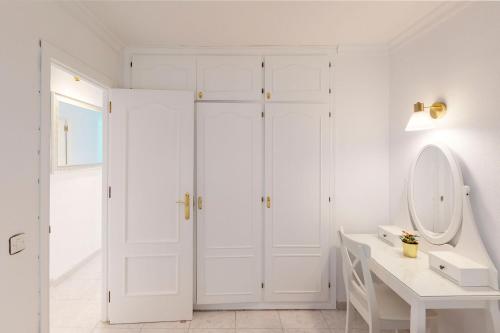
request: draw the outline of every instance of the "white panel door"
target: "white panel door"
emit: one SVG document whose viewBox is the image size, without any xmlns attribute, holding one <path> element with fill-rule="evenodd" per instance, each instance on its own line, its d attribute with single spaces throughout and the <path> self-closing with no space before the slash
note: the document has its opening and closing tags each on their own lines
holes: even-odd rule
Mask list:
<svg viewBox="0 0 500 333">
<path fill-rule="evenodd" d="M 196 87 L 196 57 L 187 55 L 154 55 L 134 55 L 132 59 L 131 78 L 131 88 L 138 89 L 151 89 L 176 90 L 195 91 Z"/>
<path fill-rule="evenodd" d="M 109 201 L 109 283 L 110 291 L 109 318 L 112 323 L 123 323 L 180 320 L 190 320 L 192 316 L 193 264 L 193 232 L 192 211 L 194 138 L 194 93 L 184 92 L 117 89 L 111 91 L 112 111 L 110 115 L 109 146 L 110 157 L 109 176 L 111 197 Z"/>
<path fill-rule="evenodd" d="M 263 78 L 262 56 L 199 56 L 197 59 L 197 96 L 198 100 L 241 100 L 245 101 L 262 99 Z"/>
<path fill-rule="evenodd" d="M 330 85 L 330 59 L 326 56 L 296 55 L 291 56 L 269 56 L 265 57 L 265 95 L 266 101 L 297 101 L 320 102 L 328 102 Z"/>
<path fill-rule="evenodd" d="M 263 158 L 263 132 L 262 105 L 257 104 L 215 103 L 197 104 L 197 193 L 198 197 L 197 218 L 197 245 L 198 249 L 197 264 L 197 304 L 254 302 L 261 298 L 262 266 L 262 226 Z"/>
<path fill-rule="evenodd" d="M 330 133 L 328 104 L 267 104 L 265 114 L 265 182 L 266 186 L 265 231 L 265 268 L 266 272 L 265 301 L 315 302 L 328 300 L 328 280 L 329 272 L 328 247 L 329 177 Z"/>
</svg>

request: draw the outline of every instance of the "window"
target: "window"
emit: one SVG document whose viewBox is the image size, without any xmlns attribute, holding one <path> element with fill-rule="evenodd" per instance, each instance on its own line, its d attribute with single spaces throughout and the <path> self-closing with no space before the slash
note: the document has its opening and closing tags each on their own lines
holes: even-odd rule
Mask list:
<svg viewBox="0 0 500 333">
<path fill-rule="evenodd" d="M 53 158 L 56 168 L 66 167 L 100 165 L 103 158 L 103 124 L 102 109 L 58 94 L 53 94 L 53 107 L 54 145 Z"/>
</svg>

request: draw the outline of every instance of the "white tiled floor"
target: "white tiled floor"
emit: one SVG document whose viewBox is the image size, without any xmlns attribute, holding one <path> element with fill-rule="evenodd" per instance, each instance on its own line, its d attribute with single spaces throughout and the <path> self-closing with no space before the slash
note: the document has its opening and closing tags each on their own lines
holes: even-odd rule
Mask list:
<svg viewBox="0 0 500 333">
<path fill-rule="evenodd" d="M 101 271 L 101 257 L 97 256 L 70 277 L 55 287 L 51 287 L 50 294 L 50 321 L 51 333 L 87 333 L 92 331 L 99 321 L 101 313 L 100 307 L 101 287 L 102 276 Z"/>
<path fill-rule="evenodd" d="M 213 311 L 195 312 L 192 321 L 184 322 L 169 322 L 117 325 L 111 325 L 100 322 L 101 257 L 97 257 L 61 284 L 51 289 L 51 333 L 343 333 L 345 325 L 345 311 L 329 310 L 278 310 L 256 311 Z M 366 325 L 361 318 L 356 318 L 354 333 L 364 333 L 368 332 Z"/>
<path fill-rule="evenodd" d="M 345 311 L 329 310 L 266 310 L 264 311 L 211 311 L 195 312 L 191 322 L 167 322 L 124 325 L 114 325 L 102 324 L 92 333 L 344 333 L 345 317 Z M 367 326 L 359 317 L 356 322 L 354 333 L 368 333 Z"/>
</svg>

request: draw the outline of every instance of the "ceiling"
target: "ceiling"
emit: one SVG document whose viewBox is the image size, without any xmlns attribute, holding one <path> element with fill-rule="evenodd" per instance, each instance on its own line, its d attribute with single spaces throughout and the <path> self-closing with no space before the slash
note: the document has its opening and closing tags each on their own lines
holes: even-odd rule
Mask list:
<svg viewBox="0 0 500 333">
<path fill-rule="evenodd" d="M 355 1 L 330 1 L 326 2 L 300 1 L 291 2 L 285 1 L 272 2 L 268 1 L 225 1 L 221 2 L 205 1 L 152 1 L 78 1 L 64 4 L 67 8 L 76 7 L 102 26 L 124 46 L 137 47 L 160 46 L 239 46 L 262 45 L 323 45 L 388 43 L 402 33 L 411 28 L 423 18 L 440 6 L 442 2 L 412 1 L 396 1 L 392 2 L 378 1 L 359 2 Z"/>
</svg>

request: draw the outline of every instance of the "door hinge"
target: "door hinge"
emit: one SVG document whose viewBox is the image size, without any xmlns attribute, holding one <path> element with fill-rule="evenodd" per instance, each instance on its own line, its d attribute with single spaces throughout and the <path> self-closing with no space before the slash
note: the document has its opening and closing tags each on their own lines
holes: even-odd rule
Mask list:
<svg viewBox="0 0 500 333">
<path fill-rule="evenodd" d="M 332 115 L 330 111 L 329 113 L 329 117 L 330 119 Z"/>
<path fill-rule="evenodd" d="M 333 93 L 332 92 L 331 88 L 329 88 L 329 94 Z"/>
<path fill-rule="evenodd" d="M 112 302 L 111 301 L 111 293 L 112 292 L 108 291 L 108 303 Z"/>
<path fill-rule="evenodd" d="M 109 186 L 108 189 L 108 198 L 111 198 L 111 186 Z"/>
<path fill-rule="evenodd" d="M 331 60 L 329 63 L 329 68 L 333 67 L 332 66 Z"/>
<path fill-rule="evenodd" d="M 131 60 L 130 64 L 130 67 L 133 67 L 133 62 Z"/>
<path fill-rule="evenodd" d="M 111 115 L 112 111 L 112 103 L 113 102 L 109 101 L 109 112 Z"/>
<path fill-rule="evenodd" d="M 330 198 L 329 196 L 328 201 L 331 202 L 331 197 Z"/>
<path fill-rule="evenodd" d="M 266 67 L 265 66 L 264 60 L 261 65 L 262 65 L 262 68 Z"/>
<path fill-rule="evenodd" d="M 264 94 L 265 91 L 263 87 L 261 90 L 262 95 L 263 94 Z"/>
<path fill-rule="evenodd" d="M 264 197 L 261 197 L 261 201 L 263 204 L 264 201 Z"/>
<path fill-rule="evenodd" d="M 51 227 L 49 224 L 48 231 L 50 235 L 51 233 Z"/>
<path fill-rule="evenodd" d="M 331 282 L 328 283 L 328 288 L 331 288 Z"/>
<path fill-rule="evenodd" d="M 265 116 L 264 112 L 262 111 L 261 113 L 261 117 L 264 118 Z"/>
<path fill-rule="evenodd" d="M 264 287 L 264 283 L 262 281 L 261 286 L 262 290 Z"/>
</svg>

